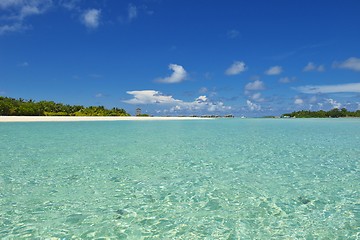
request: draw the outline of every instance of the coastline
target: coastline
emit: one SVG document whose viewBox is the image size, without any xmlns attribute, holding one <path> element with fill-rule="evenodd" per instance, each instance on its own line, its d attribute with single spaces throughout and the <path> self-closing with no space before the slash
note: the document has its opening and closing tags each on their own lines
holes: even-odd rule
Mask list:
<svg viewBox="0 0 360 240">
<path fill-rule="evenodd" d="M 162 120 L 194 120 L 207 119 L 209 118 L 189 117 L 147 117 L 125 116 L 0 116 L 0 122 L 66 122 L 89 121 L 146 121 L 157 120 L 155 121 Z"/>
</svg>

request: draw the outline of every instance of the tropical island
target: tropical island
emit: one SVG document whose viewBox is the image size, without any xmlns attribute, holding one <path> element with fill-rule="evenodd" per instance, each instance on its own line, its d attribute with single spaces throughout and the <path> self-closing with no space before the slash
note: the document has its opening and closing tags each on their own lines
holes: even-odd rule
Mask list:
<svg viewBox="0 0 360 240">
<path fill-rule="evenodd" d="M 360 117 L 360 110 L 355 111 L 353 112 L 349 111 L 345 108 L 340 109 L 336 108 L 333 109 L 329 111 L 320 110 L 318 111 L 300 110 L 302 111 L 295 111 L 291 113 L 287 113 L 282 115 L 281 117 L 286 118 L 336 118 L 355 117 Z"/>
<path fill-rule="evenodd" d="M 0 96 L 0 116 L 129 116 L 131 115 L 121 108 L 117 108 L 107 109 L 103 106 L 92 106 L 86 107 L 79 105 L 67 105 L 60 103 L 56 103 L 52 101 L 41 101 L 37 102 L 31 99 L 29 100 L 25 100 L 21 98 L 17 99 L 8 97 L 4 97 Z"/>
<path fill-rule="evenodd" d="M 54 101 L 35 101 L 31 99 L 27 100 L 21 98 L 17 99 L 9 97 L 4 97 L 0 96 L 0 116 L 77 116 L 81 117 L 88 116 L 132 116 L 121 108 L 116 108 L 108 109 L 103 106 L 93 106 L 85 107 L 81 105 L 71 105 L 59 103 L 55 103 Z M 315 111 L 303 110 L 290 113 L 281 114 L 281 118 L 333 118 L 356 117 L 360 117 L 360 110 L 354 111 L 355 112 L 349 111 L 345 108 L 339 109 L 335 108 L 327 112 L 323 110 Z M 199 116 L 195 115 L 189 116 L 195 118 L 233 118 L 233 115 L 229 114 L 224 116 L 212 115 L 207 115 Z M 141 109 L 137 109 L 139 110 L 136 114 L 137 117 L 149 117 L 150 115 L 140 113 Z M 263 118 L 277 118 L 274 116 L 266 116 Z M 183 118 L 187 116 L 179 116 Z"/>
</svg>

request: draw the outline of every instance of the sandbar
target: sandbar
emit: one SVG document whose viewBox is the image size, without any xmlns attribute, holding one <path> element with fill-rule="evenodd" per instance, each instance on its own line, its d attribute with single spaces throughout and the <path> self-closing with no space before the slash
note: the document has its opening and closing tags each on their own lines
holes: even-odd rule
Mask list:
<svg viewBox="0 0 360 240">
<path fill-rule="evenodd" d="M 127 121 L 129 120 L 134 121 L 165 120 L 193 120 L 204 119 L 208 119 L 210 118 L 188 117 L 147 117 L 125 116 L 127 117 L 119 116 L 0 116 L 0 122 L 62 122 L 85 121 Z"/>
</svg>

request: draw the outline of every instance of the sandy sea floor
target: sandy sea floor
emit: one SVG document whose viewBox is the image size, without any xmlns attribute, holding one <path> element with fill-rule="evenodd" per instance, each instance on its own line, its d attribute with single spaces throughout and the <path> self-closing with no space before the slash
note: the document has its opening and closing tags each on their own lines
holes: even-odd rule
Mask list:
<svg viewBox="0 0 360 240">
<path fill-rule="evenodd" d="M 360 119 L 235 119 L 208 121 L 113 121 L 51 122 L 18 122 L 0 123 L 0 239 L 212 239 L 359 239 L 360 199 L 359 185 L 360 181 Z"/>
</svg>

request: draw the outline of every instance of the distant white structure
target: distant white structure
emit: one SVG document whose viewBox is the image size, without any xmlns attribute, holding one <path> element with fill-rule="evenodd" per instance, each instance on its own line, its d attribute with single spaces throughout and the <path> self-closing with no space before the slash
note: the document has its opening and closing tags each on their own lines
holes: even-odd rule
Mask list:
<svg viewBox="0 0 360 240">
<path fill-rule="evenodd" d="M 136 116 L 140 116 L 141 114 L 141 108 L 137 108 L 136 111 Z"/>
</svg>

